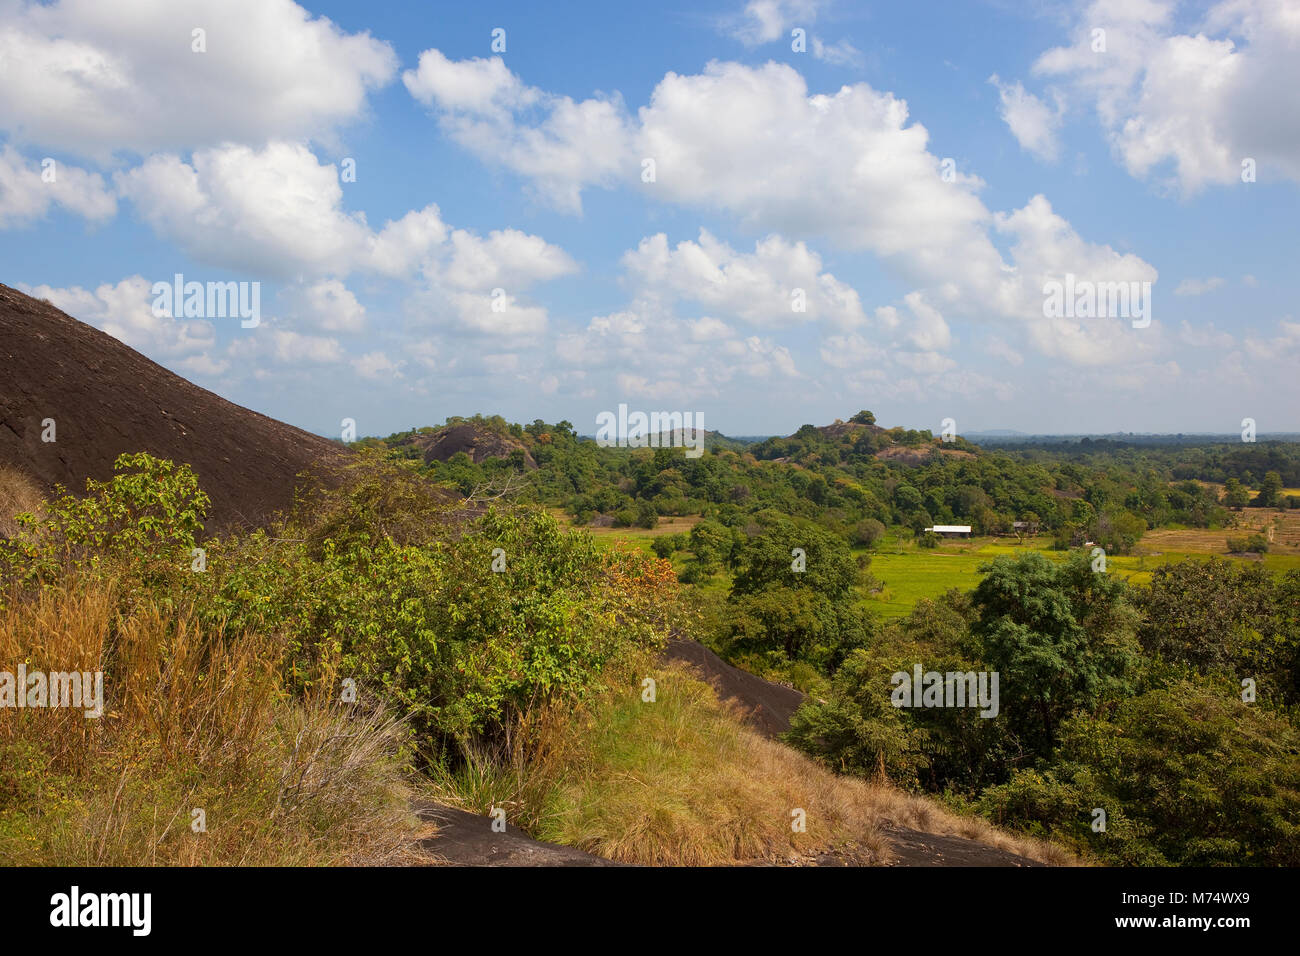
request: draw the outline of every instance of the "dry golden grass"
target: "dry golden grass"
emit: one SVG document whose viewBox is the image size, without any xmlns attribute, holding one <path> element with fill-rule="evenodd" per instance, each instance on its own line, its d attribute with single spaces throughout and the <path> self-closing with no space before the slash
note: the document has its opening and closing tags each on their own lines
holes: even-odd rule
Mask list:
<svg viewBox="0 0 1300 956">
<path fill-rule="evenodd" d="M 21 513 L 39 513 L 43 506 L 43 498 L 37 485 L 23 471 L 8 465 L 0 465 L 0 536 L 13 537 L 19 529 L 15 516 Z"/>
<path fill-rule="evenodd" d="M 412 846 L 420 827 L 408 808 L 411 795 L 399 757 L 405 742 L 404 727 L 377 711 L 347 708 L 321 692 L 293 700 L 280 685 L 277 651 L 272 642 L 252 634 L 225 641 L 207 638 L 186 616 L 148 607 L 125 619 L 118 617 L 111 587 L 44 592 L 35 602 L 0 613 L 0 670 L 57 671 L 104 671 L 105 714 L 90 720 L 81 708 L 0 708 L 0 863 L 48 865 L 313 865 L 400 862 L 422 857 Z M 204 811 L 206 831 L 195 832 L 195 809 Z"/>
<path fill-rule="evenodd" d="M 656 668 L 656 702 L 642 703 L 639 685 L 626 686 L 599 704 L 551 756 L 570 771 L 542 818 L 542 836 L 619 861 L 655 865 L 717 865 L 760 862 L 806 862 L 822 852 L 844 849 L 858 862 L 881 862 L 887 853 L 885 841 L 852 798 L 852 782 L 836 778 L 788 748 L 748 731 L 731 708 L 719 702 L 712 689 L 678 666 Z M 802 811 L 806 832 L 794 832 L 795 812 Z"/>
<path fill-rule="evenodd" d="M 1193 528 L 1183 529 L 1158 529 L 1147 531 L 1140 540 L 1137 553 L 1152 554 L 1164 554 L 1172 552 L 1202 553 L 1222 556 L 1226 551 L 1226 538 L 1253 533 L 1268 533 L 1271 526 L 1273 535 L 1270 545 L 1270 553 L 1292 555 L 1300 553 L 1300 509 L 1263 509 L 1245 508 L 1233 514 L 1232 527 L 1218 530 Z"/>
<path fill-rule="evenodd" d="M 622 862 L 650 865 L 808 864 L 825 855 L 856 865 L 885 864 L 892 856 L 884 827 L 890 825 L 965 838 L 1051 864 L 1074 863 L 1072 855 L 1052 845 L 1006 833 L 984 820 L 959 816 L 931 801 L 859 779 L 836 775 L 789 747 L 749 730 L 732 706 L 719 701 L 713 689 L 680 665 L 657 664 L 639 671 L 656 675 L 656 701 L 643 703 L 639 678 L 627 673 L 614 678 L 609 689 L 580 715 L 551 715 L 537 721 L 534 748 L 503 763 L 485 760 L 441 782 L 441 800 L 481 813 L 502 805 L 511 820 L 539 837 Z M 792 813 L 803 810 L 806 832 L 794 832 Z"/>
<path fill-rule="evenodd" d="M 909 828 L 932 834 L 960 837 L 1053 866 L 1078 866 L 1082 862 L 1069 850 L 1046 841 L 1004 831 L 983 818 L 956 814 L 932 800 L 904 792 L 885 784 L 863 782 L 862 799 L 871 806 L 874 819 L 878 824 Z"/>
</svg>

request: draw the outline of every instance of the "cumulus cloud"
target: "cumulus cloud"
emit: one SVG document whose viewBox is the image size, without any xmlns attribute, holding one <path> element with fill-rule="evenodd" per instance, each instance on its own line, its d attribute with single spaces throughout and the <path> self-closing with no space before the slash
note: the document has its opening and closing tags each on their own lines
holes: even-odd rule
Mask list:
<svg viewBox="0 0 1300 956">
<path fill-rule="evenodd" d="M 364 329 L 366 310 L 347 287 L 338 279 L 328 279 L 310 284 L 291 287 L 280 295 L 289 302 L 291 318 L 299 325 L 327 332 L 358 333 Z"/>
<path fill-rule="evenodd" d="M 366 33 L 348 34 L 325 17 L 314 17 L 292 0 L 62 0 L 47 4 L 20 0 L 7 3 L 0 29 L 0 61 L 5 64 L 5 81 L 0 86 L 0 124 L 18 140 L 102 159 L 123 150 L 137 153 L 194 148 L 231 141 L 260 143 L 272 138 L 328 137 L 338 125 L 363 115 L 368 92 L 391 81 L 398 63 L 391 47 Z M 194 52 L 193 29 L 205 29 L 206 52 Z"/>
<path fill-rule="evenodd" d="M 757 242 L 753 253 L 740 253 L 702 228 L 697 241 L 685 240 L 670 248 L 666 233 L 644 238 L 636 249 L 625 254 L 622 262 L 641 299 L 652 300 L 663 309 L 680 299 L 758 326 L 786 326 L 796 323 L 823 320 L 836 325 L 853 326 L 866 320 L 856 291 L 823 270 L 821 258 L 802 242 L 792 243 L 775 234 Z M 796 301 L 803 308 L 796 312 Z"/>
<path fill-rule="evenodd" d="M 28 224 L 45 216 L 54 204 L 93 222 L 101 222 L 114 217 L 117 209 L 116 198 L 98 173 L 93 173 L 46 158 L 40 162 L 28 161 L 11 145 L 6 143 L 0 150 L 0 229 Z"/>
<path fill-rule="evenodd" d="M 926 350 L 947 348 L 946 314 L 1026 324 L 1030 343 L 1050 355 L 1084 363 L 1128 360 L 1137 349 L 1120 321 L 1053 324 L 1043 318 L 1043 283 L 1068 272 L 1098 281 L 1156 281 L 1156 271 L 1136 256 L 1117 254 L 1107 246 L 1087 242 L 1038 195 L 1019 211 L 992 214 L 976 195 L 982 182 L 959 171 L 949 182 L 940 173 L 940 158 L 929 151 L 927 130 L 909 121 L 906 103 L 861 84 L 844 87 L 833 95 L 810 95 L 803 77 L 787 66 L 771 63 L 759 68 L 713 63 L 700 76 L 666 76 L 641 112 L 641 140 L 648 155 L 662 156 L 654 194 L 675 202 L 731 212 L 742 224 L 801 236 L 822 235 L 840 246 L 874 252 L 918 290 L 906 303 L 918 324 L 917 347 Z M 1012 239 L 1011 258 L 1006 262 L 991 239 L 993 230 Z"/>
<path fill-rule="evenodd" d="M 417 68 L 403 73 L 403 82 L 412 97 L 434 110 L 448 135 L 487 162 L 504 166 L 529 179 L 544 199 L 564 211 L 581 212 L 581 189 L 592 184 L 608 184 L 629 173 L 630 143 L 627 115 L 620 98 L 592 98 L 579 102 L 526 86 L 498 58 L 451 61 L 435 48 L 421 53 Z M 517 113 L 542 114 L 534 126 L 519 121 Z"/>
<path fill-rule="evenodd" d="M 811 93 L 803 76 L 789 65 L 772 62 L 759 66 L 713 62 L 697 75 L 666 74 L 633 120 L 607 99 L 609 139 L 626 157 L 602 166 L 610 175 L 618 168 L 651 199 L 731 215 L 740 227 L 772 236 L 792 250 L 804 238 L 818 238 L 841 248 L 872 252 L 916 291 L 906 304 L 921 352 L 948 348 L 948 316 L 1029 324 L 1028 343 L 1053 356 L 1081 363 L 1134 360 L 1138 351 L 1121 321 L 1051 322 L 1043 319 L 1043 280 L 1072 273 L 1099 281 L 1155 280 L 1155 270 L 1139 259 L 1081 239 L 1041 195 L 1019 210 L 994 213 L 979 199 L 980 178 L 947 166 L 929 147 L 929 131 L 911 119 L 905 101 L 860 82 L 827 94 Z M 584 172 L 581 140 L 562 141 L 549 133 L 551 96 L 529 87 L 494 60 L 449 61 L 435 50 L 422 56 L 423 71 L 406 79 L 413 93 L 470 120 L 473 130 L 492 133 L 484 140 L 463 132 L 462 141 L 494 160 L 503 144 L 538 140 L 575 154 L 563 162 L 513 164 L 545 193 L 566 196 L 577 209 L 582 188 L 602 178 Z M 746 283 L 716 281 L 726 270 L 710 258 L 701 241 L 677 250 L 669 279 L 695 282 L 711 311 L 718 296 L 731 296 Z M 647 264 L 668 256 L 665 239 L 639 252 Z M 655 160 L 655 181 L 640 183 L 638 156 Z M 995 232 L 1013 239 L 1011 258 L 1006 260 L 993 240 Z M 1048 241 L 1040 247 L 1019 239 L 1034 230 Z M 861 310 L 856 302 L 843 302 L 840 311 Z M 1047 150 L 1045 140 L 1028 140 Z"/>
<path fill-rule="evenodd" d="M 545 309 L 522 302 L 520 294 L 537 283 L 578 271 L 570 255 L 539 237 L 512 229 L 493 231 L 486 236 L 448 226 L 432 204 L 373 231 L 362 214 L 346 212 L 335 166 L 322 162 L 302 143 L 274 142 L 260 149 L 232 145 L 197 151 L 188 163 L 174 154 L 160 154 L 116 178 L 119 188 L 154 230 L 203 264 L 260 276 L 295 280 L 299 285 L 290 311 L 307 325 L 324 331 L 353 332 L 361 329 L 362 309 L 340 280 L 353 273 L 403 279 L 420 287 L 421 311 L 473 331 L 507 331 L 513 334 L 533 334 L 546 324 Z M 491 295 L 496 287 L 505 290 L 506 318 L 494 322 Z"/>
<path fill-rule="evenodd" d="M 119 191 L 131 200 L 140 216 L 162 236 L 174 242 L 197 260 L 213 265 L 289 277 L 301 272 L 344 274 L 359 264 L 371 235 L 362 217 L 342 211 L 342 189 L 334 165 L 320 162 L 302 143 L 274 142 L 261 149 L 232 145 L 196 151 L 188 164 L 175 154 L 156 154 L 140 166 L 116 176 Z"/>
<path fill-rule="evenodd" d="M 1020 210 L 995 216 L 996 228 L 1012 239 L 1011 253 L 1017 269 L 1003 287 L 1011 301 L 1020 300 L 1013 308 L 1023 311 L 1025 337 L 1040 353 L 1082 365 L 1147 361 L 1159 343 L 1159 326 L 1151 313 L 1152 327 L 1134 331 L 1131 316 L 1108 315 L 1089 318 L 1047 318 L 1044 314 L 1044 287 L 1050 282 L 1061 282 L 1071 273 L 1077 282 L 1108 283 L 1153 283 L 1159 278 L 1155 268 L 1134 254 L 1117 252 L 1109 246 L 1093 244 L 1082 239 L 1068 222 L 1054 212 L 1048 200 L 1039 194 Z M 1145 303 L 1154 313 L 1153 298 Z"/>
<path fill-rule="evenodd" d="M 449 285 L 458 289 L 490 289 L 507 285 L 526 287 L 540 281 L 548 281 L 577 271 L 577 265 L 563 250 L 534 235 L 530 235 L 514 229 L 491 232 L 485 239 L 464 230 L 455 230 L 451 236 L 452 251 L 443 271 L 443 280 Z"/>
<path fill-rule="evenodd" d="M 1001 81 L 997 74 L 993 74 L 989 80 L 999 91 L 1001 117 L 1007 125 L 1021 147 L 1039 159 L 1050 162 L 1057 161 L 1060 151 L 1058 132 L 1062 124 L 1063 107 L 1058 99 L 1054 107 L 1050 107 L 1035 95 L 1026 91 L 1020 82 L 1006 83 Z"/>
<path fill-rule="evenodd" d="M 1072 43 L 1046 51 L 1035 64 L 1035 73 L 1065 82 L 1093 107 L 1116 155 L 1132 175 L 1173 185 L 1190 195 L 1212 184 L 1241 184 L 1243 160 L 1255 159 L 1261 181 L 1272 175 L 1300 181 L 1300 116 L 1277 91 L 1300 88 L 1300 18 L 1294 4 L 1275 0 L 1224 0 L 1211 6 L 1187 33 L 1174 26 L 1177 4 L 1171 0 L 1096 0 L 1079 14 Z M 1094 29 L 1105 30 L 1105 51 L 1095 50 Z"/>
</svg>

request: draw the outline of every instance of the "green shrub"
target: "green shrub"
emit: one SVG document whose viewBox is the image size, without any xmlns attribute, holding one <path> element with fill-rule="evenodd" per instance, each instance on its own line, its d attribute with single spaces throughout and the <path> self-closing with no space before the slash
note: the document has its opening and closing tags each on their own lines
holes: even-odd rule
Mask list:
<svg viewBox="0 0 1300 956">
<path fill-rule="evenodd" d="M 1300 733 L 1284 718 L 1240 699 L 1233 686 L 1199 679 L 1178 681 L 1121 702 L 1108 718 L 1079 713 L 1064 724 L 1051 773 L 1022 771 L 1005 785 L 986 792 L 981 805 L 990 816 L 1091 849 L 1108 861 L 1123 864 L 1300 866 Z M 1090 827 L 1094 807 L 1107 811 L 1106 832 L 1094 833 Z"/>
<path fill-rule="evenodd" d="M 124 573 L 141 587 L 155 587 L 188 573 L 210 501 L 190 468 L 141 453 L 120 455 L 114 464 L 115 475 L 107 482 L 87 480 L 85 497 L 72 496 L 59 487 L 40 517 L 28 514 L 18 517 L 24 532 L 15 539 L 0 541 L 0 606 L 25 588 L 57 584 L 74 572 L 93 575 L 103 572 Z"/>
</svg>

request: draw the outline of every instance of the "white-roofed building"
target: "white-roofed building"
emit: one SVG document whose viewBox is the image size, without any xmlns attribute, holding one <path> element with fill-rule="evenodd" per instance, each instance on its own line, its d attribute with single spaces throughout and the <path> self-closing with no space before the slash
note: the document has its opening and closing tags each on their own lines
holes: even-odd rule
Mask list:
<svg viewBox="0 0 1300 956">
<path fill-rule="evenodd" d="M 972 527 L 968 525 L 937 525 L 930 528 L 925 529 L 926 532 L 932 532 L 943 537 L 954 538 L 970 538 Z"/>
</svg>

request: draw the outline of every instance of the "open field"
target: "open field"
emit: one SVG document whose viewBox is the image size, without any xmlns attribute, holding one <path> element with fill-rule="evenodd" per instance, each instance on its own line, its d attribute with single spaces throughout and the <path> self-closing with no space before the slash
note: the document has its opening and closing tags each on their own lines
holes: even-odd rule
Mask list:
<svg viewBox="0 0 1300 956">
<path fill-rule="evenodd" d="M 1053 550 L 1048 536 L 1036 536 L 1019 545 L 1014 538 L 983 537 L 947 542 L 933 550 L 921 549 L 905 541 L 887 537 L 881 549 L 871 553 L 871 572 L 884 586 L 869 598 L 869 606 L 885 619 L 905 616 L 920 598 L 936 598 L 950 588 L 972 589 L 981 577 L 978 566 L 997 557 L 1036 549 L 1052 560 L 1064 560 L 1070 552 Z M 1279 516 L 1282 523 L 1276 530 L 1270 552 L 1257 558 L 1232 557 L 1228 560 L 1257 561 L 1277 572 L 1300 569 L 1300 515 L 1293 510 L 1261 510 L 1257 513 L 1245 512 L 1244 527 L 1229 530 L 1167 529 L 1146 532 L 1133 555 L 1107 555 L 1107 569 L 1138 585 L 1149 582 L 1151 570 L 1159 565 L 1218 555 L 1226 558 L 1226 537 L 1260 529 Z"/>
<path fill-rule="evenodd" d="M 910 538 L 890 531 L 874 550 L 857 547 L 854 553 L 870 555 L 872 575 L 881 582 L 881 589 L 865 597 L 870 608 L 886 620 L 905 616 L 920 598 L 935 599 L 951 588 L 966 591 L 976 587 L 981 577 L 978 566 L 996 558 L 1034 549 L 1055 561 L 1064 561 L 1071 552 L 1054 550 L 1050 535 L 1032 536 L 1019 543 L 1014 537 L 981 536 L 948 540 L 935 549 L 919 549 Z M 1166 528 L 1146 532 L 1132 555 L 1107 555 L 1107 569 L 1138 585 L 1149 582 L 1151 570 L 1159 565 L 1216 556 L 1243 561 L 1257 561 L 1277 573 L 1300 568 L 1300 509 L 1244 509 L 1236 514 L 1238 525 L 1230 529 Z M 652 540 L 666 533 L 687 532 L 702 519 L 698 516 L 661 518 L 657 528 L 588 528 L 599 544 L 612 546 L 617 542 L 627 542 L 649 553 Z M 1273 523 L 1274 539 L 1267 554 L 1258 557 L 1228 556 L 1226 538 L 1264 531 Z M 725 572 L 697 586 L 725 594 L 730 582 Z M 673 556 L 674 567 L 679 573 L 687 566 L 689 554 L 680 552 Z M 561 509 L 552 509 L 556 517 L 567 523 L 568 517 Z"/>
<path fill-rule="evenodd" d="M 636 527 L 592 527 L 587 529 L 596 537 L 613 537 L 629 540 L 643 540 L 647 541 L 665 534 L 680 532 L 689 532 L 701 519 L 699 515 L 661 517 L 656 527 L 651 529 Z"/>
<path fill-rule="evenodd" d="M 1222 554 L 1226 552 L 1226 537 L 1254 533 L 1267 533 L 1269 526 L 1273 528 L 1269 557 L 1293 555 L 1300 555 L 1300 509 L 1251 509 L 1247 508 L 1233 514 L 1237 523 L 1235 527 L 1215 530 L 1198 528 L 1180 529 L 1165 528 L 1147 532 L 1140 541 L 1139 550 L 1152 554 L 1173 551 L 1184 551 Z"/>
</svg>

